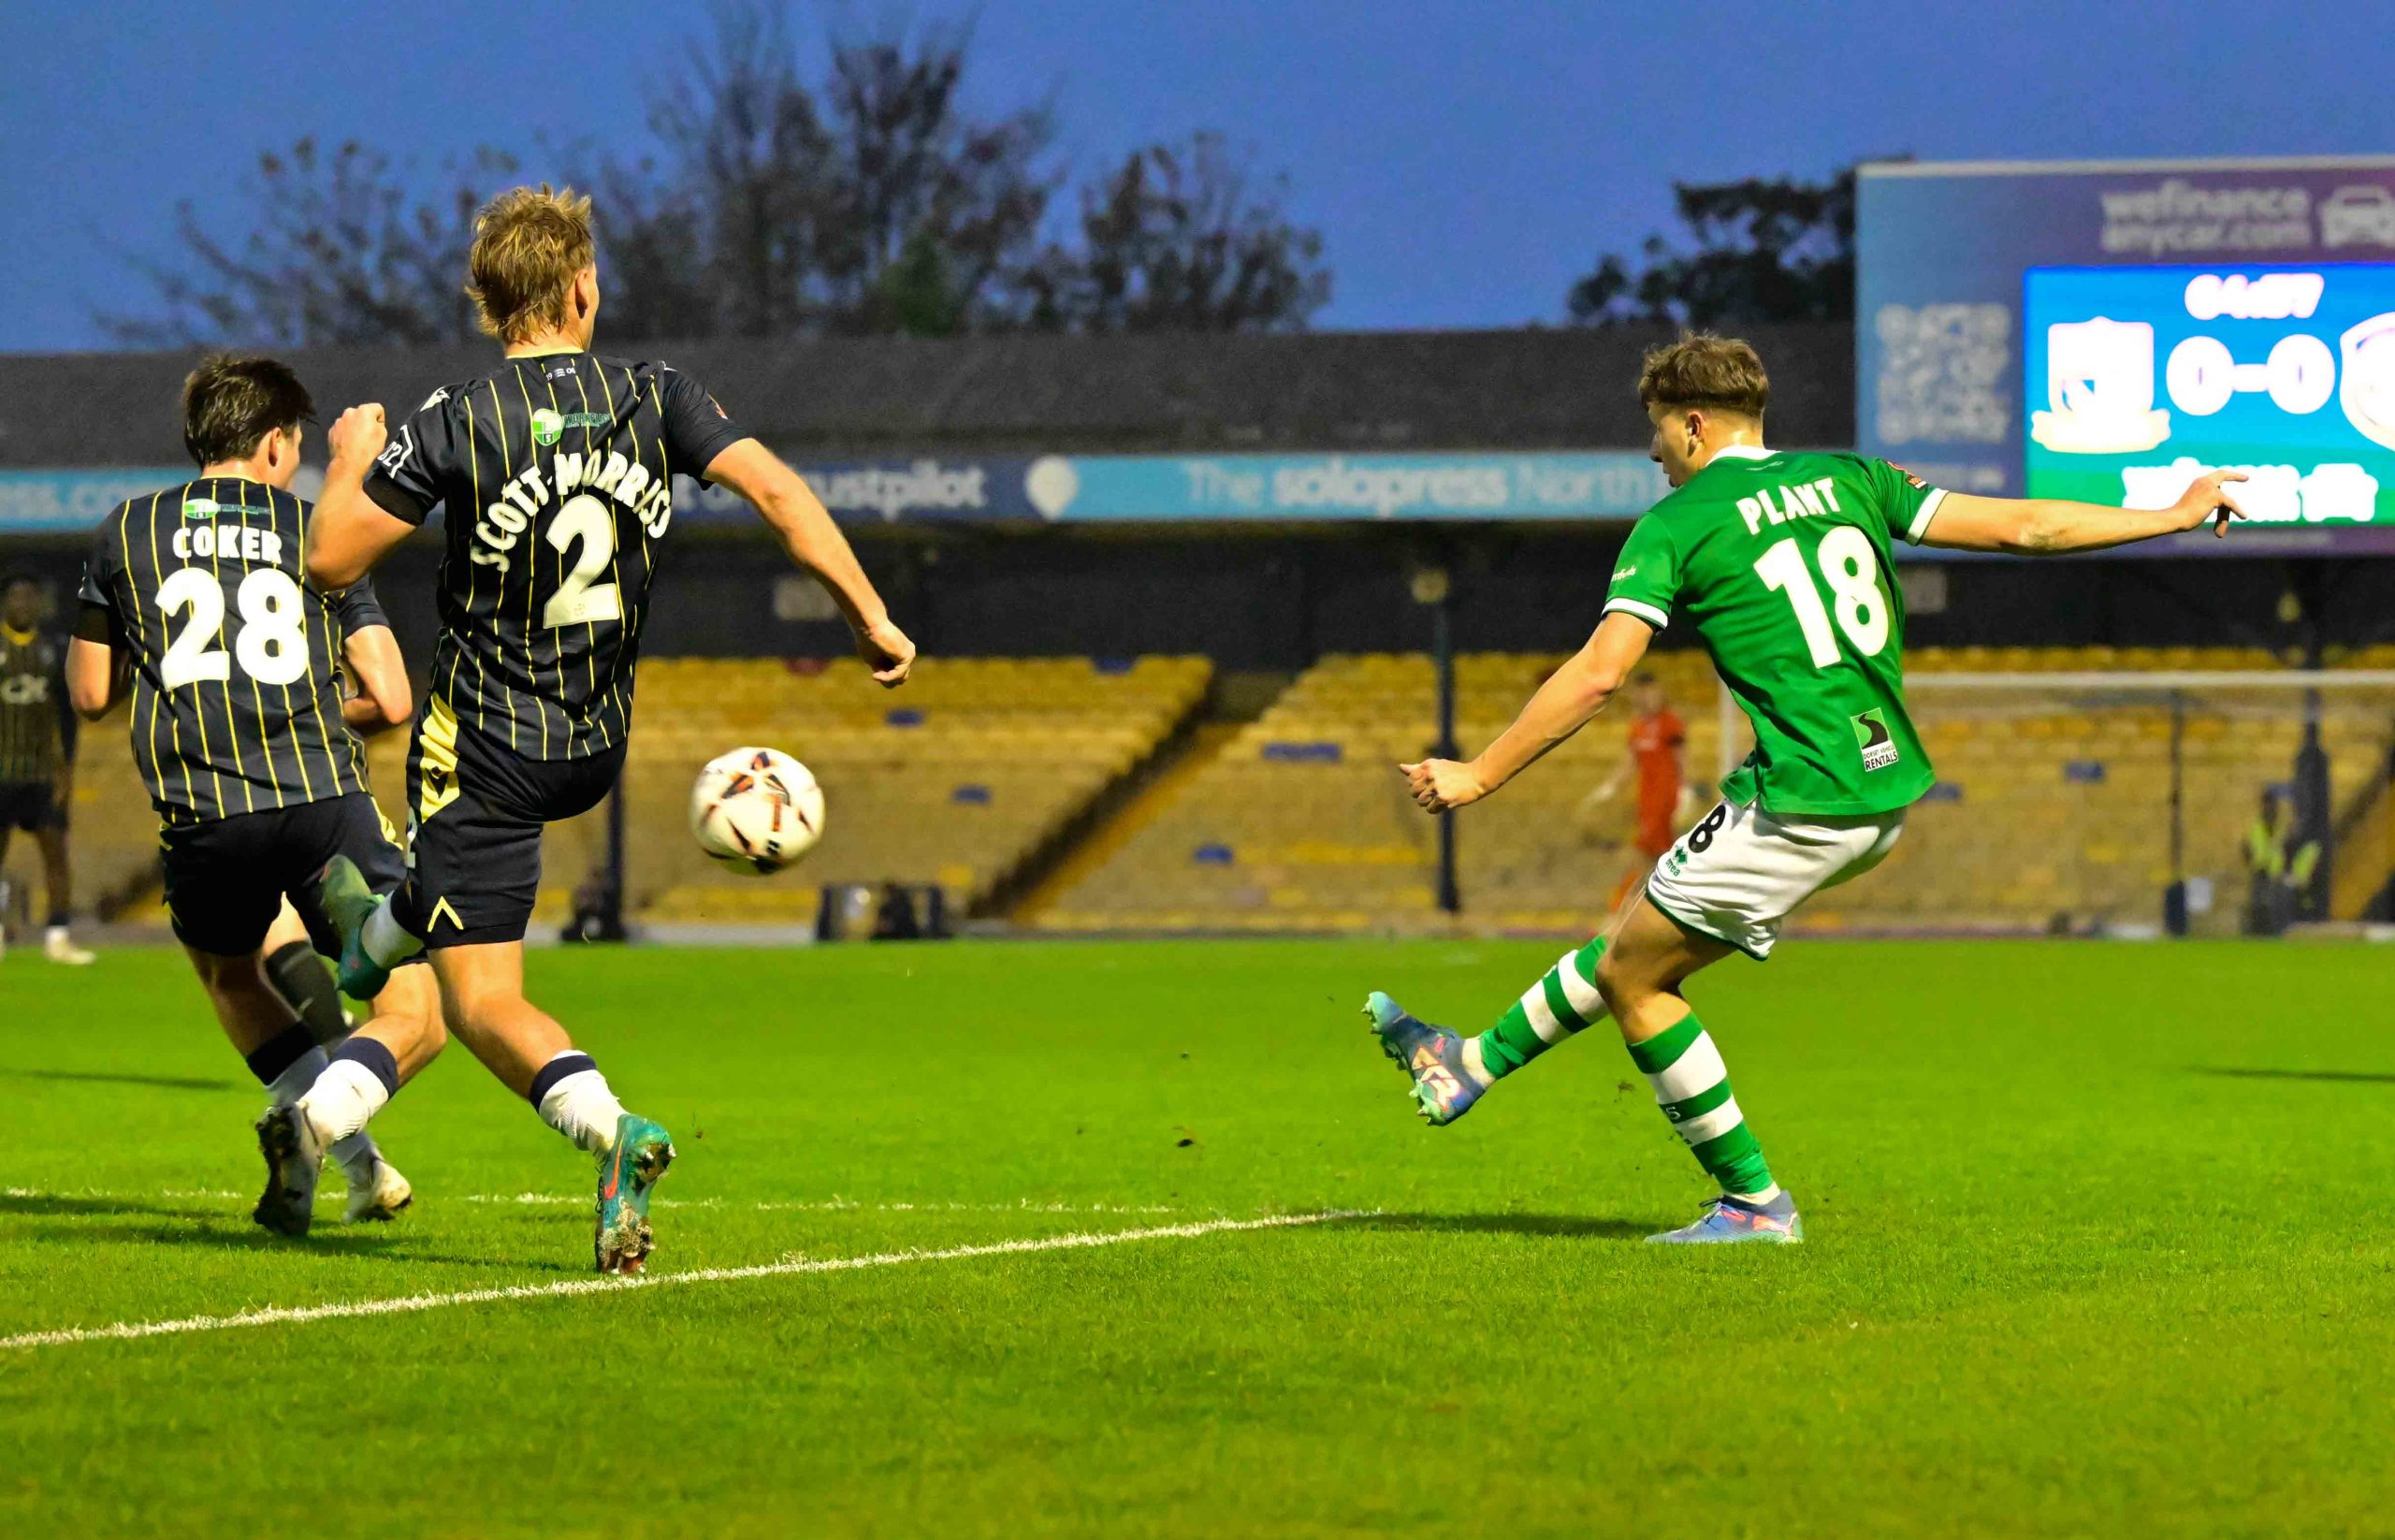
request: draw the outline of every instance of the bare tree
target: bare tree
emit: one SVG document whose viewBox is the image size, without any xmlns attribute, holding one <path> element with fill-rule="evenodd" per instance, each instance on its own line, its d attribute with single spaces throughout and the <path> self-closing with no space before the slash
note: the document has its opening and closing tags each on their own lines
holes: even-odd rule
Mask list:
<svg viewBox="0 0 2395 1540">
<path fill-rule="evenodd" d="M 1853 313 L 1855 177 L 1851 168 L 1822 183 L 1752 179 L 1722 184 L 1675 184 L 1676 211 L 1696 243 L 1693 252 L 1678 251 L 1660 234 L 1644 241 L 1644 267 L 1634 271 L 1621 256 L 1610 254 L 1571 289 L 1567 302 L 1574 319 L 1591 324 L 1634 321 L 1705 327 L 1774 321 L 1851 319 Z"/>
<path fill-rule="evenodd" d="M 176 233 L 183 262 L 135 259 L 155 287 L 162 312 L 152 316 L 102 315 L 100 321 L 117 340 L 138 345 L 225 344 L 265 346 L 425 344 L 475 336 L 474 315 L 461 281 L 473 214 L 482 197 L 516 170 L 512 157 L 486 148 L 468 160 L 441 163 L 436 192 L 420 198 L 408 191 L 405 168 L 382 153 L 349 140 L 327 153 L 310 137 L 281 152 L 262 153 L 243 207 L 225 218 L 207 219 L 189 199 L 177 206 Z M 246 232 L 235 240 L 219 233 L 227 226 Z"/>
<path fill-rule="evenodd" d="M 647 105 L 653 145 L 630 158 L 608 145 L 542 151 L 596 196 L 609 335 L 627 340 L 900 332 L 925 336 L 1023 327 L 1097 331 L 1300 328 L 1329 295 L 1320 235 L 1285 217 L 1284 178 L 1252 186 L 1248 167 L 1212 133 L 1138 151 L 1083 192 L 1068 240 L 1042 248 L 1040 236 L 1063 177 L 1052 161 L 1053 122 L 1044 103 L 982 113 L 965 100 L 970 26 L 930 26 L 868 40 L 832 38 L 820 71 L 805 67 L 782 0 L 721 0 L 711 26 Z M 476 209 L 517 171 L 513 158 L 491 149 L 428 172 L 352 141 L 327 154 L 308 139 L 264 157 L 244 206 L 220 220 L 180 207 L 175 260 L 138 262 L 158 290 L 160 314 L 101 318 L 118 339 L 137 344 L 240 343 L 284 346 L 443 342 L 476 335 L 461 281 Z"/>
<path fill-rule="evenodd" d="M 1113 172 L 1082 191 L 1078 246 L 1052 252 L 1033 279 L 1032 324 L 1094 332 L 1299 330 L 1329 298 L 1331 278 L 1323 263 L 1320 233 L 1291 223 L 1283 210 L 1285 178 L 1273 178 L 1261 192 L 1251 192 L 1247 167 L 1228 152 L 1220 135 L 1200 132 L 1182 145 L 1157 144 L 1134 153 Z"/>
<path fill-rule="evenodd" d="M 712 39 L 692 46 L 682 73 L 651 101 L 650 123 L 662 153 L 646 175 L 615 166 L 603 182 L 621 197 L 610 215 L 609 254 L 625 269 L 634 309 L 646 312 L 652 295 L 717 330 L 761 337 L 804 331 L 953 330 L 1003 321 L 1009 283 L 1035 256 L 1037 233 L 1056 181 L 1044 164 L 1053 132 L 1044 107 L 978 118 L 962 102 L 969 31 L 936 28 L 879 41 L 833 41 L 823 83 L 811 86 L 800 66 L 783 9 L 766 0 L 744 0 L 717 7 Z"/>
</svg>

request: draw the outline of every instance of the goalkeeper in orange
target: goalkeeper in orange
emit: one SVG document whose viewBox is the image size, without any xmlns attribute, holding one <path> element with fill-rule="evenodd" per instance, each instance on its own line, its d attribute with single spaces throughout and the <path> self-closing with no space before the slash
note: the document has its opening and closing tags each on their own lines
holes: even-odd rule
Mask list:
<svg viewBox="0 0 2395 1540">
<path fill-rule="evenodd" d="M 1630 692 L 1634 714 L 1627 734 L 1629 757 L 1609 779 L 1591 792 L 1581 808 L 1584 824 L 1591 814 L 1617 799 L 1633 774 L 1636 780 L 1636 817 L 1634 845 L 1639 858 L 1632 862 L 1609 898 L 1605 911 L 1612 914 L 1676 840 L 1678 809 L 1685 783 L 1683 758 L 1686 730 L 1652 673 L 1641 672 L 1631 680 Z"/>
</svg>

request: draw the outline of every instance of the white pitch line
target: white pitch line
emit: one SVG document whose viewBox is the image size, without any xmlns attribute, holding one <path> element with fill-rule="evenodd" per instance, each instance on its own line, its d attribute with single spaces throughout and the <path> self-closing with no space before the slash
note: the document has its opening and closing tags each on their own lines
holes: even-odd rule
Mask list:
<svg viewBox="0 0 2395 1540">
<path fill-rule="evenodd" d="M 1023 1199 L 1012 1202 L 972 1203 L 940 1200 L 907 1201 L 867 1201 L 837 1197 L 818 1200 L 769 1200 L 739 1205 L 718 1197 L 690 1199 L 657 1198 L 656 1206 L 680 1208 L 740 1208 L 762 1212 L 826 1212 L 1145 1214 L 1166 1214 L 1183 1212 L 1178 1206 L 1152 1204 L 1072 1204 Z M 128 1200 L 145 1199 L 251 1200 L 254 1194 L 224 1189 L 163 1189 L 152 1192 L 127 1192 L 88 1188 L 62 1191 L 9 1186 L 0 1188 L 0 1197 L 35 1199 Z M 432 1195 L 432 1200 L 483 1205 L 589 1208 L 594 1200 L 585 1196 L 529 1191 L 512 1194 Z"/>
<path fill-rule="evenodd" d="M 1198 1238 L 1210 1234 L 1307 1226 L 1369 1216 L 1372 1210 L 1326 1210 L 1248 1219 L 1218 1219 L 1127 1230 L 1077 1233 L 927 1250 L 920 1249 L 818 1259 L 794 1257 L 774 1263 L 611 1278 L 593 1277 L 537 1286 L 517 1286 L 306 1306 L 264 1308 L 233 1314 L 24 1333 L 0 1339 L 0 1351 L 109 1340 L 129 1340 L 254 1327 L 423 1312 L 462 1305 L 619 1292 L 650 1287 L 846 1271 L 895 1265 L 1102 1247 L 1153 1240 Z"/>
<path fill-rule="evenodd" d="M 1162 1214 L 1182 1212 L 1173 1205 L 1075 1204 L 1021 1199 L 1013 1202 L 908 1201 L 869 1201 L 839 1198 L 819 1200 L 769 1200 L 745 1204 L 713 1197 L 696 1199 L 656 1199 L 660 1206 L 734 1208 L 764 1212 L 826 1212 L 1151 1214 Z M 594 1200 L 585 1196 L 533 1192 L 464 1195 L 453 1200 L 477 1204 L 589 1208 Z"/>
</svg>

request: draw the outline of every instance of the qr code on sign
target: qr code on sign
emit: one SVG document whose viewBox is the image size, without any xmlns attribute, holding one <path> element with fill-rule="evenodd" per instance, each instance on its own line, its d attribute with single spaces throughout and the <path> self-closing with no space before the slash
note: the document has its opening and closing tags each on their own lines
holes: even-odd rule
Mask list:
<svg viewBox="0 0 2395 1540">
<path fill-rule="evenodd" d="M 2007 440 L 2012 413 L 1999 387 L 2010 356 L 2011 313 L 2005 305 L 1955 303 L 1920 306 L 1887 305 L 1878 311 L 1873 322 L 1881 348 L 1880 373 L 1875 384 L 1880 440 L 1893 445 L 1924 441 L 1998 443 Z"/>
</svg>

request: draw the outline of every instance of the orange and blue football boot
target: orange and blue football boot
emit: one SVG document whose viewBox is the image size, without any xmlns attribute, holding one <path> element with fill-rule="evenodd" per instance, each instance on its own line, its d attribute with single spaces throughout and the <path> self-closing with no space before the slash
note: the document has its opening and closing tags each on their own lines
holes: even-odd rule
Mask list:
<svg viewBox="0 0 2395 1540">
<path fill-rule="evenodd" d="M 1795 1244 L 1803 1240 L 1802 1221 L 1790 1194 L 1783 1191 L 1767 1202 L 1757 1206 L 1723 1196 L 1714 1199 L 1697 1220 L 1683 1228 L 1647 1237 L 1648 1242 L 1674 1244 L 1759 1243 Z"/>
<path fill-rule="evenodd" d="M 676 1154 L 668 1134 L 660 1126 L 631 1113 L 619 1115 L 614 1145 L 600 1157 L 594 1253 L 597 1271 L 602 1273 L 636 1273 L 642 1271 L 654 1242 L 647 1217 L 651 1193 Z"/>
<path fill-rule="evenodd" d="M 1434 1126 L 1444 1126 L 1463 1115 L 1484 1093 L 1488 1084 L 1473 1075 L 1463 1058 L 1464 1039 L 1456 1034 L 1413 1017 L 1383 992 L 1371 993 L 1364 1010 L 1384 1053 L 1410 1076 L 1417 1114 Z"/>
</svg>

